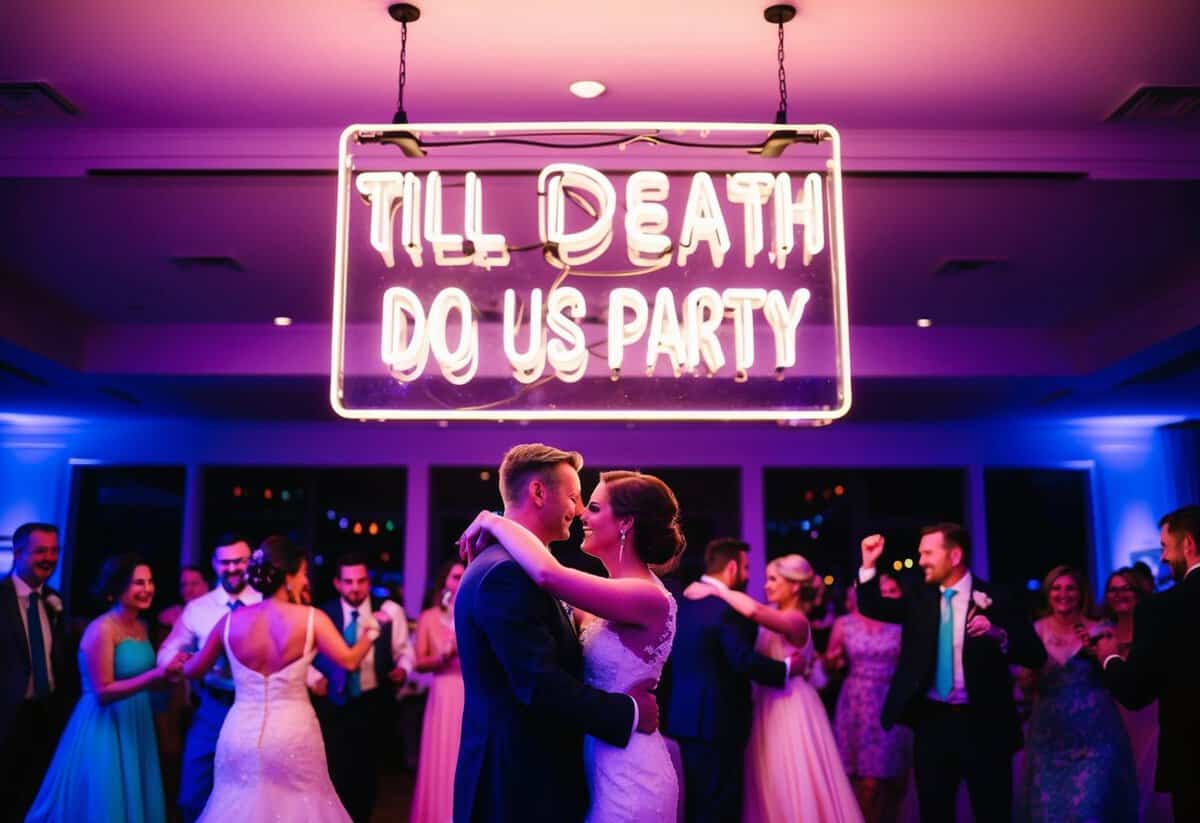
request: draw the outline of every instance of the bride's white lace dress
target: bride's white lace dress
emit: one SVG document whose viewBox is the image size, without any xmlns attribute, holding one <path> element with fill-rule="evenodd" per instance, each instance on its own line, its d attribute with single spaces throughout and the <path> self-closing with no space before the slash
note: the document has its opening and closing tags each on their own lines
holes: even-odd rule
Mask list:
<svg viewBox="0 0 1200 823">
<path fill-rule="evenodd" d="M 634 732 L 625 748 L 614 747 L 589 736 L 585 738 L 584 757 L 592 804 L 587 819 L 588 823 L 669 823 L 676 819 L 679 791 L 677 777 L 664 740 L 657 731 L 649 735 Z M 594 687 L 609 692 L 623 692 L 641 681 L 659 678 L 672 646 L 675 630 L 676 603 L 664 587 L 663 594 L 669 601 L 668 619 L 663 632 L 657 642 L 635 651 L 627 647 L 614 627 L 603 619 L 593 619 L 584 626 L 580 638 L 584 659 L 585 682 Z"/>
<path fill-rule="evenodd" d="M 348 823 L 351 819 L 338 799 L 330 779 L 321 731 L 307 691 L 305 675 L 316 653 L 313 642 L 313 609 L 309 609 L 303 655 L 267 677 L 241 664 L 230 647 L 228 629 L 230 621 L 226 621 L 224 642 L 235 685 L 235 701 L 223 725 L 217 743 L 214 768 L 214 789 L 199 820 L 225 823 L 234 820 L 259 821 L 274 820 L 302 823 Z"/>
</svg>

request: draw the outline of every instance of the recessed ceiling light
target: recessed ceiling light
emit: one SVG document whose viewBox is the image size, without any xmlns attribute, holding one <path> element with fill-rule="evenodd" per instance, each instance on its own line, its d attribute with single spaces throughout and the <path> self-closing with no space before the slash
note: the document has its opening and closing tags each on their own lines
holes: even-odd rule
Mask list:
<svg viewBox="0 0 1200 823">
<path fill-rule="evenodd" d="M 595 98 L 605 93 L 606 87 L 603 83 L 591 80 L 580 80 L 570 84 L 569 89 L 572 94 L 583 99 L 590 99 Z"/>
<path fill-rule="evenodd" d="M 291 317 L 283 316 L 277 316 L 273 318 L 273 323 L 275 326 L 282 327 L 290 326 L 293 322 Z"/>
<path fill-rule="evenodd" d="M 933 325 L 933 321 L 928 318 L 920 318 L 916 320 L 916 325 L 921 328 L 928 328 Z"/>
</svg>

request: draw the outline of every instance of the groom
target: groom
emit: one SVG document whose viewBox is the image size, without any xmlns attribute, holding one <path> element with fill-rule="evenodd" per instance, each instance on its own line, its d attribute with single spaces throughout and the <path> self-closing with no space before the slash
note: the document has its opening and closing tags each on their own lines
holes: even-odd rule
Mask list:
<svg viewBox="0 0 1200 823">
<path fill-rule="evenodd" d="M 627 695 L 604 693 L 581 683 L 583 660 L 573 623 L 560 602 L 538 588 L 500 546 L 492 544 L 471 561 L 459 587 L 455 607 L 456 634 L 465 688 L 465 706 L 454 790 L 454 822 L 582 821 L 589 806 L 583 759 L 583 735 L 588 734 L 614 746 L 626 746 L 634 730 L 650 733 L 658 726 L 658 708 L 648 682 Z M 571 523 L 582 511 L 579 471 L 582 456 L 541 444 L 522 444 L 509 449 L 500 468 L 500 486 L 506 517 L 523 525 L 547 544 L 568 538 Z"/>
</svg>

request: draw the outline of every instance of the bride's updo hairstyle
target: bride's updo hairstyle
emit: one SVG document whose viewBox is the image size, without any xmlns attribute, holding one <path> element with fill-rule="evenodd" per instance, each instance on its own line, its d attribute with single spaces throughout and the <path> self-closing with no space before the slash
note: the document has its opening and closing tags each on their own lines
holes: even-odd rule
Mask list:
<svg viewBox="0 0 1200 823">
<path fill-rule="evenodd" d="M 815 571 L 807 559 L 798 554 L 788 554 L 772 560 L 768 565 L 768 569 L 773 571 L 781 577 L 799 585 L 799 596 L 802 601 L 814 599 L 816 592 Z"/>
<path fill-rule="evenodd" d="M 634 546 L 640 559 L 660 574 L 668 573 L 675 568 L 686 545 L 679 523 L 679 507 L 674 492 L 660 479 L 651 475 L 628 471 L 609 471 L 601 474 L 601 481 L 607 489 L 611 509 L 616 517 L 633 517 Z"/>
<path fill-rule="evenodd" d="M 247 572 L 249 584 L 266 598 L 273 596 L 277 591 L 285 585 L 286 577 L 298 573 L 306 558 L 305 551 L 283 535 L 273 535 L 264 540 L 251 556 Z"/>
</svg>

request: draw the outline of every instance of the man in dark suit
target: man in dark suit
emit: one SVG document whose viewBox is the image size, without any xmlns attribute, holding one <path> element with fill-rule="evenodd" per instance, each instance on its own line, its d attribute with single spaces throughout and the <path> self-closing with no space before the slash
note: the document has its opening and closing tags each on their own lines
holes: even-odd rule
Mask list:
<svg viewBox="0 0 1200 823">
<path fill-rule="evenodd" d="M 857 594 L 859 611 L 866 617 L 903 625 L 900 659 L 885 700 L 881 721 L 886 730 L 899 723 L 913 727 L 916 780 L 922 821 L 930 823 L 955 820 L 955 800 L 960 783 L 965 779 L 975 820 L 1009 822 L 1012 817 L 1012 756 L 1023 744 L 1008 666 L 1012 663 L 1038 670 L 1046 661 L 1046 653 L 1027 616 L 1010 606 L 969 571 L 970 537 L 962 525 L 942 523 L 923 529 L 918 552 L 926 583 L 900 599 L 882 598 L 875 566 L 885 546 L 881 535 L 864 538 Z"/>
<path fill-rule="evenodd" d="M 13 532 L 13 572 L 0 582 L 0 820 L 22 820 L 37 791 L 55 749 L 74 695 L 61 596 L 46 584 L 56 569 L 59 551 L 58 530 L 54 525 L 34 522 L 21 525 Z"/>
<path fill-rule="evenodd" d="M 583 735 L 588 734 L 613 746 L 626 746 L 635 729 L 647 733 L 657 728 L 658 714 L 651 683 L 639 684 L 629 695 L 601 692 L 582 683 L 583 660 L 574 625 L 559 601 L 537 587 L 501 546 L 491 545 L 472 559 L 459 587 L 455 607 L 456 634 L 465 690 L 465 706 L 454 790 L 454 822 L 521 823 L 528 821 L 580 821 L 590 807 L 583 762 Z M 568 538 L 570 525 L 582 510 L 578 470 L 583 463 L 580 455 L 540 444 L 523 444 L 508 450 L 500 469 L 500 487 L 505 506 L 504 516 L 522 524 L 547 544 Z"/>
<path fill-rule="evenodd" d="M 796 657 L 787 661 L 775 660 L 754 652 L 757 627 L 716 595 L 689 599 L 688 593 L 699 594 L 697 586 L 678 597 L 677 630 L 665 677 L 671 684 L 664 702 L 665 734 L 679 742 L 684 768 L 684 809 L 688 823 L 731 821 L 740 819 L 743 790 L 743 757 L 751 726 L 751 681 L 778 688 L 785 685 L 790 674 L 801 674 L 801 661 Z M 732 538 L 719 538 L 706 545 L 703 584 L 713 588 L 744 589 L 747 581 L 748 544 Z"/>
<path fill-rule="evenodd" d="M 1096 642 L 1097 657 L 1102 661 L 1104 681 L 1117 700 L 1130 709 L 1139 709 L 1158 699 L 1160 732 L 1155 790 L 1171 793 L 1176 821 L 1200 821 L 1200 658 L 1195 649 L 1200 620 L 1200 506 L 1191 505 L 1165 515 L 1159 523 L 1163 563 L 1169 565 L 1177 582 L 1176 586 L 1141 603 L 1135 611 L 1133 643 L 1126 660 L 1117 655 L 1116 637 L 1105 635 Z"/>
<path fill-rule="evenodd" d="M 309 681 L 315 692 L 326 695 L 318 704 L 331 778 L 340 799 L 355 823 L 367 823 L 375 806 L 379 761 L 392 737 L 389 731 L 394 728 L 395 688 L 403 684 L 412 672 L 414 661 L 408 634 L 407 616 L 398 604 L 370 596 L 371 584 L 366 556 L 350 552 L 338 558 L 335 568 L 334 586 L 340 596 L 320 606 L 351 645 L 357 640 L 359 620 L 377 612 L 385 612 L 389 620 L 379 620 L 380 634 L 356 671 L 348 672 L 322 654 L 315 658 Z"/>
</svg>

